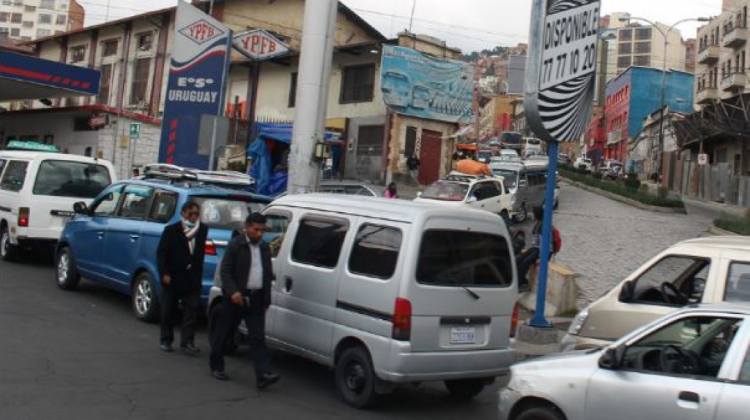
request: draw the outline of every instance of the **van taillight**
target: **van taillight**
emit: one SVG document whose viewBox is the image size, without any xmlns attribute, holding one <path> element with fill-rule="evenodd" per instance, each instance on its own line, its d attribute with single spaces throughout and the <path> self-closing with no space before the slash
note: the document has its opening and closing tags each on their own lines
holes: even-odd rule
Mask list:
<svg viewBox="0 0 750 420">
<path fill-rule="evenodd" d="M 519 320 L 519 315 L 520 307 L 518 302 L 517 302 L 514 307 L 511 320 L 510 332 L 510 336 L 511 338 L 515 338 Z"/>
<path fill-rule="evenodd" d="M 392 338 L 401 341 L 410 341 L 412 308 L 411 303 L 408 299 L 398 298 L 395 301 L 395 306 L 393 318 L 393 323 Z"/>
<path fill-rule="evenodd" d="M 213 241 L 209 240 L 207 240 L 205 244 L 205 246 L 204 251 L 205 255 L 209 255 L 216 256 L 217 254 L 217 250 L 215 245 Z"/>
<path fill-rule="evenodd" d="M 19 208 L 18 219 L 18 226 L 21 227 L 28 227 L 29 225 L 29 216 L 30 212 L 29 208 L 24 207 L 20 207 L 22 208 Z"/>
</svg>

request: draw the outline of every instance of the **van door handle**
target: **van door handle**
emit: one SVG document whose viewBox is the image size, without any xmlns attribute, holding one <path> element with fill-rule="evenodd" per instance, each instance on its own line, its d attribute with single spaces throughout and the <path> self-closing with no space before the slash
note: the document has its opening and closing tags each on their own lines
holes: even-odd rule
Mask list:
<svg viewBox="0 0 750 420">
<path fill-rule="evenodd" d="M 138 235 L 130 235 L 130 238 L 132 242 L 134 242 L 140 238 L 140 236 Z"/>
<path fill-rule="evenodd" d="M 293 287 L 293 278 L 286 276 L 285 279 L 285 286 L 284 290 L 286 293 L 290 293 Z"/>
<path fill-rule="evenodd" d="M 688 402 L 696 404 L 700 404 L 700 397 L 698 393 L 686 391 L 682 391 L 677 398 L 681 401 Z"/>
</svg>

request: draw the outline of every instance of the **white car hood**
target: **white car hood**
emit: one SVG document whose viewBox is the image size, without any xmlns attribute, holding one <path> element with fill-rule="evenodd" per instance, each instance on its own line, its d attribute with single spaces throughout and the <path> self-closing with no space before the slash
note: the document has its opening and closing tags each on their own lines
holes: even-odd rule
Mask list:
<svg viewBox="0 0 750 420">
<path fill-rule="evenodd" d="M 467 204 L 463 201 L 450 201 L 436 200 L 420 198 L 416 198 L 414 201 L 416 202 L 432 204 L 443 206 L 457 207 L 466 206 Z"/>
</svg>

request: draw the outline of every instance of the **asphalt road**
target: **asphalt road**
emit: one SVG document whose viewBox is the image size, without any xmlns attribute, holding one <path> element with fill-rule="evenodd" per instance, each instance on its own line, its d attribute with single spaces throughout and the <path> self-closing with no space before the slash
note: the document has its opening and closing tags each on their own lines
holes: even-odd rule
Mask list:
<svg viewBox="0 0 750 420">
<path fill-rule="evenodd" d="M 261 394 L 255 390 L 251 362 L 245 348 L 227 360 L 227 371 L 232 381 L 218 382 L 209 376 L 205 325 L 200 329 L 197 343 L 204 352 L 198 359 L 177 353 L 165 354 L 158 350 L 158 326 L 138 322 L 132 315 L 128 298 L 87 281 L 76 292 L 65 292 L 55 287 L 53 263 L 34 259 L 14 264 L 0 262 L 0 418 L 9 420 L 194 419 L 235 419 L 244 418 L 267 419 L 445 419 L 468 418 L 479 420 L 496 418 L 496 391 L 499 385 L 486 389 L 475 401 L 463 403 L 452 400 L 440 383 L 401 387 L 374 409 L 364 412 L 347 407 L 336 398 L 332 372 L 316 364 L 278 352 L 274 353 L 274 363 L 283 381 Z"/>
</svg>

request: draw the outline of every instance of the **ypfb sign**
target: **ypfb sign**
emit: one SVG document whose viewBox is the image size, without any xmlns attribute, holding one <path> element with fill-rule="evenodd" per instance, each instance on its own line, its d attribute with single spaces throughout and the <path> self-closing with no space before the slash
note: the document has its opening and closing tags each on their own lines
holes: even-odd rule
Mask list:
<svg viewBox="0 0 750 420">
<path fill-rule="evenodd" d="M 174 164 L 202 169 L 208 168 L 208 156 L 198 154 L 201 115 L 219 115 L 222 111 L 230 57 L 231 39 L 232 32 L 220 23 L 198 9 L 185 2 L 180 2 L 177 9 L 175 42 L 171 61 L 164 117 L 162 128 L 159 161 Z"/>
<path fill-rule="evenodd" d="M 597 50 L 600 10 L 600 0 L 533 0 L 529 58 L 527 65 L 525 96 L 525 111 L 529 125 L 538 137 L 546 141 L 576 141 L 584 133 L 593 107 L 596 85 Z"/>
<path fill-rule="evenodd" d="M 235 36 L 233 42 L 234 48 L 241 53 L 250 59 L 256 61 L 261 61 L 287 54 L 289 50 L 288 46 L 268 32 L 261 30 L 253 30 Z"/>
</svg>

